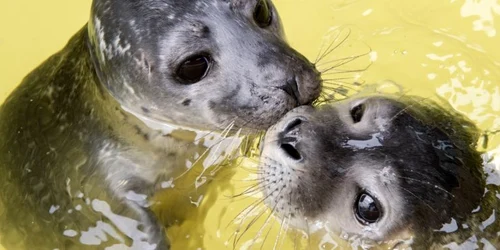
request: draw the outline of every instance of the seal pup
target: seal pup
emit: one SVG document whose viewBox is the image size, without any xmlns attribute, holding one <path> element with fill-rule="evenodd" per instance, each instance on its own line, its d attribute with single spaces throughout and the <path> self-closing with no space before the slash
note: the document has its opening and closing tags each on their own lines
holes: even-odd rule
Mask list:
<svg viewBox="0 0 500 250">
<path fill-rule="evenodd" d="M 196 135 L 197 129 L 216 134 L 226 130 L 229 135 L 259 131 L 268 127 L 294 107 L 310 103 L 318 97 L 321 89 L 320 74 L 306 58 L 287 45 L 276 9 L 269 0 L 221 0 L 165 1 L 95 0 L 92 4 L 90 21 L 68 43 L 62 50 L 48 59 L 28 75 L 0 108 L 0 232 L 3 245 L 9 249 L 73 249 L 129 246 L 140 249 L 169 249 L 163 228 L 149 208 L 148 199 L 172 177 L 177 169 L 186 169 L 187 159 L 193 159 L 218 142 L 209 143 L 209 137 Z"/>
<path fill-rule="evenodd" d="M 263 142 L 259 168 L 259 180 L 264 202 L 279 217 L 294 227 L 305 230 L 317 222 L 321 222 L 328 231 L 337 233 L 346 239 L 351 237 L 374 243 L 394 243 L 391 247 L 411 246 L 418 249 L 440 248 L 447 243 L 464 243 L 473 235 L 489 240 L 492 245 L 498 245 L 499 222 L 487 227 L 498 214 L 498 186 L 486 187 L 481 155 L 475 148 L 480 133 L 474 124 L 458 113 L 441 107 L 434 102 L 417 97 L 381 95 L 349 98 L 345 100 L 316 107 L 299 107 L 291 111 L 268 131 Z"/>
</svg>

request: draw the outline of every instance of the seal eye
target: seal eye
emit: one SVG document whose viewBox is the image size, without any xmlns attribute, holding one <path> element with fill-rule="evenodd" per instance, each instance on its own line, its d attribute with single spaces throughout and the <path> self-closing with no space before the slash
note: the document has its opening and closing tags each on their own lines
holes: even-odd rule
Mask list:
<svg viewBox="0 0 500 250">
<path fill-rule="evenodd" d="M 374 223 L 378 221 L 382 214 L 380 207 L 377 200 L 366 192 L 362 192 L 358 197 L 354 205 L 355 211 L 355 216 L 358 221 L 363 224 L 366 225 Z"/>
<path fill-rule="evenodd" d="M 267 27 L 271 24 L 272 18 L 272 13 L 270 9 L 266 0 L 259 0 L 254 10 L 253 16 L 255 21 L 259 27 L 263 28 Z"/>
<path fill-rule="evenodd" d="M 207 74 L 209 70 L 211 65 L 211 61 L 210 57 L 203 55 L 194 55 L 183 61 L 177 70 L 177 75 L 183 82 L 188 83 L 195 83 L 199 81 L 204 78 Z"/>
<path fill-rule="evenodd" d="M 364 114 L 365 109 L 365 105 L 363 104 L 359 104 L 351 109 L 350 113 L 351 117 L 352 118 L 354 123 L 357 123 L 361 121 Z"/>
</svg>

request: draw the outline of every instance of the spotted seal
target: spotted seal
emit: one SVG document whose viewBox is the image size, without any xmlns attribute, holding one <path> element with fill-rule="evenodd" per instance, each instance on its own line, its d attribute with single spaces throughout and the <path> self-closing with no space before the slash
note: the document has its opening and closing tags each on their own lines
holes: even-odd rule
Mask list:
<svg viewBox="0 0 500 250">
<path fill-rule="evenodd" d="M 265 203 L 281 218 L 298 228 L 306 230 L 317 222 L 323 223 L 327 229 L 347 238 L 365 240 L 374 244 L 391 244 L 394 248 L 411 245 L 415 249 L 440 249 L 447 244 L 471 247 L 478 244 L 483 247 L 498 246 L 499 223 L 494 221 L 498 215 L 499 199 L 497 185 L 486 185 L 481 155 L 476 146 L 480 132 L 472 122 L 451 109 L 447 109 L 436 102 L 416 97 L 379 94 L 370 96 L 355 97 L 315 108 L 306 106 L 294 109 L 268 131 L 264 139 L 258 174 Z"/>
<path fill-rule="evenodd" d="M 0 111 L 0 220 L 2 244 L 9 249 L 78 249 L 129 246 L 140 249 L 168 249 L 168 240 L 147 201 L 173 174 L 178 167 L 186 168 L 186 159 L 193 159 L 208 147 L 207 138 L 197 137 L 188 131 L 204 130 L 216 134 L 225 131 L 233 135 L 240 131 L 249 133 L 265 129 L 294 107 L 310 103 L 318 97 L 321 89 L 321 78 L 314 65 L 287 44 L 276 8 L 267 0 L 220 0 L 166 1 L 93 0 L 90 20 L 68 43 L 61 51 L 51 57 L 30 73 L 2 105 Z"/>
</svg>

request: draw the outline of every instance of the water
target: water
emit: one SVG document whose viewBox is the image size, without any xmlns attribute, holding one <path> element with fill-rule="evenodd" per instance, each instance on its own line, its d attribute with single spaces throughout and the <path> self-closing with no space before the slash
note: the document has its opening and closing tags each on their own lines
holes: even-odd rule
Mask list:
<svg viewBox="0 0 500 250">
<path fill-rule="evenodd" d="M 360 0 L 276 0 L 290 43 L 313 61 L 323 44 L 331 42 L 338 36 L 342 38 L 349 34 L 345 43 L 319 63 L 354 55 L 364 55 L 341 68 L 349 73 L 334 74 L 324 77 L 339 82 L 373 83 L 388 80 L 401 84 L 411 94 L 432 98 L 438 96 L 444 98 L 457 110 L 472 119 L 481 129 L 489 131 L 500 130 L 500 33 L 500 2 L 489 0 L 426 0 L 418 1 L 382 0 L 378 1 Z M 257 217 L 259 211 L 253 211 L 245 217 L 245 213 L 238 217 L 243 210 L 259 199 L 258 192 L 250 197 L 228 198 L 243 191 L 253 183 L 255 167 L 255 159 L 243 159 L 240 165 L 226 168 L 216 176 L 214 182 L 203 196 L 196 193 L 187 195 L 173 190 L 158 196 L 158 201 L 177 196 L 185 202 L 158 208 L 159 213 L 172 227 L 168 230 L 174 249 L 216 249 L 233 248 L 234 234 L 238 229 L 238 224 L 243 218 L 247 221 Z M 21 78 L 39 63 L 64 45 L 69 37 L 82 26 L 87 18 L 90 1 L 69 2 L 61 0 L 48 1 L 0 2 L 0 67 L 3 71 L 0 75 L 0 102 L 20 82 Z M 325 234 L 320 224 L 314 236 L 307 240 L 301 232 L 282 233 L 280 222 L 271 217 L 265 230 L 258 232 L 268 217 L 268 211 L 243 233 L 247 227 L 241 227 L 238 235 L 242 235 L 237 244 L 236 249 L 247 249 L 256 241 L 256 248 L 271 249 L 275 246 L 290 250 L 295 243 L 314 249 L 329 249 L 343 244 L 341 239 L 343 235 Z M 500 172 L 500 135 L 490 135 L 485 149 L 486 169 L 490 174 L 489 182 L 497 186 L 496 173 Z M 499 225 L 495 217 L 484 222 Z"/>
<path fill-rule="evenodd" d="M 362 1 L 311 1 L 284 0 L 277 1 L 290 43 L 314 61 L 322 43 L 329 40 L 322 37 L 333 28 L 351 30 L 347 45 L 333 52 L 330 59 L 346 56 L 352 51 L 351 45 L 358 50 L 357 55 L 366 52 L 366 44 L 371 50 L 367 60 L 374 60 L 370 67 L 362 72 L 349 74 L 358 82 L 371 83 L 390 80 L 402 85 L 411 94 L 432 98 L 443 97 L 457 110 L 472 119 L 481 129 L 493 131 L 500 129 L 500 51 L 497 44 L 500 44 L 500 5 L 494 1 Z M 259 193 L 245 199 L 240 197 L 233 200 L 226 198 L 244 192 L 252 183 L 254 168 L 256 164 L 253 160 L 246 160 L 231 179 L 224 179 L 207 195 L 217 195 L 216 200 L 202 205 L 204 216 L 187 225 L 171 229 L 172 235 L 203 233 L 203 239 L 175 240 L 174 246 L 204 247 L 208 249 L 233 248 L 235 231 L 240 236 L 247 226 L 237 226 L 247 213 L 242 211 L 260 198 Z M 329 249 L 342 246 L 342 238 L 335 234 L 324 234 L 321 229 L 309 239 L 305 239 L 302 234 L 293 232 L 287 235 L 280 231 L 280 221 L 272 218 L 264 230 L 260 231 L 269 214 L 265 213 L 245 232 L 236 245 L 236 249 L 249 249 L 250 245 L 255 243 L 253 249 L 271 249 L 276 246 L 292 250 L 295 242 L 313 249 Z M 500 169 L 500 135 L 491 136 L 486 148 L 487 168 L 491 180 L 495 179 Z M 346 69 L 360 69 L 366 65 L 366 58 L 351 63 Z M 251 211 L 245 218 L 247 224 L 259 215 L 259 211 Z M 476 245 L 487 246 L 481 238 L 472 239 L 468 248 Z M 497 218 L 487 216 L 486 224 L 491 223 L 498 226 Z M 276 241 L 277 236 L 281 236 L 280 240 Z"/>
</svg>

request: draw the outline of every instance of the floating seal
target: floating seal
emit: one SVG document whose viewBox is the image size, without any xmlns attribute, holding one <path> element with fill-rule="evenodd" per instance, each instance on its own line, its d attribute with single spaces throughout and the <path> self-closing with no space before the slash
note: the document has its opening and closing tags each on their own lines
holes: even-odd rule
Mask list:
<svg viewBox="0 0 500 250">
<path fill-rule="evenodd" d="M 319 96 L 321 79 L 313 64 L 286 44 L 276 9 L 266 0 L 121 1 L 95 0 L 92 4 L 91 17 L 87 25 L 72 38 L 63 50 L 52 56 L 27 76 L 20 85 L 7 99 L 0 109 L 0 220 L 2 244 L 9 249 L 68 249 L 118 247 L 125 245 L 140 249 L 168 249 L 168 244 L 163 229 L 150 209 L 147 200 L 172 177 L 176 169 L 186 169 L 186 159 L 194 159 L 216 143 L 208 143 L 209 138 L 193 134 L 194 128 L 216 134 L 226 130 L 230 135 L 242 130 L 246 133 L 265 129 L 294 107 L 310 103 Z"/>
<path fill-rule="evenodd" d="M 492 245 L 498 244 L 499 222 L 493 223 L 498 213 L 498 185 L 486 185 L 481 155 L 476 149 L 476 143 L 480 134 L 475 125 L 459 114 L 445 109 L 433 102 L 407 96 L 376 95 L 372 96 L 351 98 L 335 103 L 322 105 L 317 108 L 306 106 L 293 109 L 279 122 L 270 128 L 265 136 L 258 173 L 265 202 L 277 215 L 296 227 L 306 229 L 319 220 L 330 231 L 367 240 L 373 242 L 390 241 L 413 238 L 413 245 L 425 249 L 442 247 L 446 242 L 460 245 L 478 232 L 477 237 L 489 240 Z"/>
</svg>

